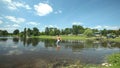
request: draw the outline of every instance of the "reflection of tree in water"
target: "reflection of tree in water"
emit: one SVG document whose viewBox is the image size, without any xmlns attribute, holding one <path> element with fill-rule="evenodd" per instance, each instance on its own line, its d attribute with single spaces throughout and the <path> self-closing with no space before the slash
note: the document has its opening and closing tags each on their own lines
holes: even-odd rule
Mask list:
<svg viewBox="0 0 120 68">
<path fill-rule="evenodd" d="M 31 43 L 33 47 L 34 46 L 37 46 L 39 42 L 39 38 L 21 38 L 21 41 L 23 41 L 23 45 L 26 46 L 27 45 L 28 47 Z"/>
<path fill-rule="evenodd" d="M 115 48 L 120 48 L 119 44 L 120 46 L 120 43 L 118 42 L 106 41 L 108 42 L 102 42 L 102 46 L 106 48 L 109 47 L 107 48 L 111 48 L 114 47 L 112 48 L 117 47 Z"/>
<path fill-rule="evenodd" d="M 38 45 L 39 41 L 39 38 L 32 38 L 32 45 L 34 46 Z"/>
<path fill-rule="evenodd" d="M 73 50 L 71 51 L 77 52 L 75 51 L 79 51 L 84 48 L 84 44 L 79 42 L 78 43 L 74 42 L 76 43 L 72 42 L 71 43 L 69 42 L 64 42 L 65 49 L 66 48 L 71 48 Z"/>
<path fill-rule="evenodd" d="M 8 38 L 0 38 L 0 41 L 7 41 Z"/>
<path fill-rule="evenodd" d="M 19 38 L 13 38 L 13 42 L 15 42 L 17 44 L 19 40 Z"/>
<path fill-rule="evenodd" d="M 56 45 L 55 46 L 56 41 L 55 40 L 51 40 L 48 39 L 44 40 L 46 49 L 48 47 L 55 47 Z"/>
</svg>

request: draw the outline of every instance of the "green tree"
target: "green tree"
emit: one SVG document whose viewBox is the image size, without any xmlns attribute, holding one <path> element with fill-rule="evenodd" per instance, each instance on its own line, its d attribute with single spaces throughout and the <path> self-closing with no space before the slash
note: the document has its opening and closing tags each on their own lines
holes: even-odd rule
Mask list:
<svg viewBox="0 0 120 68">
<path fill-rule="evenodd" d="M 70 28 L 65 28 L 64 33 L 65 31 L 66 36 L 67 35 L 72 33 L 72 29 Z"/>
<path fill-rule="evenodd" d="M 105 29 L 104 28 L 101 32 L 103 36 L 106 36 L 107 34 L 107 30 Z"/>
<path fill-rule="evenodd" d="M 84 32 L 84 28 L 82 26 L 78 25 L 74 25 L 72 26 L 73 34 L 77 35 L 80 34 L 82 34 Z"/>
<path fill-rule="evenodd" d="M 56 28 L 54 28 L 54 35 L 59 35 L 60 34 L 60 30 Z"/>
<path fill-rule="evenodd" d="M 35 27 L 34 27 L 32 32 L 33 32 L 34 37 L 35 36 L 39 36 L 39 29 Z"/>
<path fill-rule="evenodd" d="M 32 36 L 32 30 L 29 28 L 28 27 L 27 34 L 29 37 Z"/>
<path fill-rule="evenodd" d="M 80 34 L 84 33 L 84 28 L 82 26 L 78 25 L 78 34 Z"/>
<path fill-rule="evenodd" d="M 77 35 L 79 31 L 77 25 L 73 25 L 72 27 L 73 31 L 73 34 Z"/>
<path fill-rule="evenodd" d="M 50 30 L 49 29 L 47 26 L 45 29 L 45 34 L 48 35 L 49 35 Z"/>
<path fill-rule="evenodd" d="M 7 36 L 9 33 L 8 34 L 7 30 L 0 30 L 0 36 Z"/>
<path fill-rule="evenodd" d="M 19 34 L 19 30 L 17 29 L 13 31 L 14 36 L 15 35 L 18 35 Z"/>
<path fill-rule="evenodd" d="M 54 28 L 49 28 L 49 35 L 53 35 L 52 36 L 56 33 L 54 33 Z"/>
<path fill-rule="evenodd" d="M 86 29 L 84 33 L 84 35 L 88 36 L 89 37 L 93 36 L 93 31 L 90 29 Z"/>
<path fill-rule="evenodd" d="M 26 28 L 24 28 L 23 35 L 26 39 L 27 36 L 27 33 Z"/>
<path fill-rule="evenodd" d="M 65 33 L 66 32 L 62 29 L 60 32 L 61 35 L 64 35 Z"/>
</svg>

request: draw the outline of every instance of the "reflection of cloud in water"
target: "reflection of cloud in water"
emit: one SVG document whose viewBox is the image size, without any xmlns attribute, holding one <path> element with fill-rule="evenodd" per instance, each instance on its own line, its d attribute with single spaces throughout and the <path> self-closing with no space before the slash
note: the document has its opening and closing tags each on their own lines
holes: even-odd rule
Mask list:
<svg viewBox="0 0 120 68">
<path fill-rule="evenodd" d="M 38 49 L 36 48 L 31 48 L 30 51 L 36 51 Z"/>
<path fill-rule="evenodd" d="M 11 50 L 5 55 L 18 55 L 23 54 L 23 52 L 19 50 Z"/>
<path fill-rule="evenodd" d="M 11 46 L 11 48 L 18 48 L 18 46 L 14 45 L 16 46 Z"/>
</svg>

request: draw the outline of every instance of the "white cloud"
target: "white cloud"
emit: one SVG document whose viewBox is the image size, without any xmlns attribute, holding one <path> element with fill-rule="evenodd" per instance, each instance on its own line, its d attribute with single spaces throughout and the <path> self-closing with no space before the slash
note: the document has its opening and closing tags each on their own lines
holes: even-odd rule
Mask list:
<svg viewBox="0 0 120 68">
<path fill-rule="evenodd" d="M 73 22 L 72 25 L 83 25 L 83 23 L 79 22 Z"/>
<path fill-rule="evenodd" d="M 99 25 L 98 25 L 93 28 L 97 29 L 101 29 L 103 27 Z"/>
<path fill-rule="evenodd" d="M 28 25 L 32 25 L 36 26 L 40 24 L 36 22 L 29 22 Z"/>
<path fill-rule="evenodd" d="M 47 25 L 49 26 L 45 25 L 45 27 L 56 28 L 60 28 L 56 25 Z"/>
<path fill-rule="evenodd" d="M 34 5 L 34 9 L 36 10 L 37 14 L 37 15 L 42 16 L 44 16 L 52 12 L 53 12 L 53 8 L 48 4 L 42 3 L 37 4 L 39 5 Z"/>
<path fill-rule="evenodd" d="M 16 50 L 12 50 L 8 51 L 9 52 L 5 55 L 19 55 L 24 53 L 20 50 L 14 49 Z"/>
<path fill-rule="evenodd" d="M 6 25 L 2 27 L 0 27 L 0 30 L 6 30 L 11 33 L 16 29 L 18 29 L 20 26 L 21 28 L 21 26 L 17 24 L 12 24 L 14 25 Z"/>
<path fill-rule="evenodd" d="M 58 14 L 63 13 L 61 12 L 63 11 L 59 10 L 53 13 Z"/>
<path fill-rule="evenodd" d="M 11 33 L 16 29 L 18 28 L 15 27 L 0 27 L 0 30 L 6 30 Z"/>
<path fill-rule="evenodd" d="M 0 24 L 4 23 L 2 22 L 4 21 L 0 20 Z"/>
<path fill-rule="evenodd" d="M 11 25 L 14 27 L 20 27 L 20 25 L 16 24 Z"/>
<path fill-rule="evenodd" d="M 11 21 L 16 23 L 20 23 L 25 22 L 25 19 L 23 18 L 17 18 L 13 16 L 6 16 L 5 18 Z"/>
<path fill-rule="evenodd" d="M 115 30 L 120 28 L 120 26 L 104 26 L 98 25 L 92 28 L 95 29 L 115 29 Z"/>
<path fill-rule="evenodd" d="M 4 28 L 17 28 L 21 26 L 17 24 L 12 24 L 14 25 L 5 25 Z"/>
<path fill-rule="evenodd" d="M 21 7 L 27 9 L 31 9 L 31 7 L 27 4 L 19 2 L 18 2 L 11 0 L 3 0 L 3 2 L 7 4 L 9 9 L 13 10 L 17 9 Z"/>
</svg>

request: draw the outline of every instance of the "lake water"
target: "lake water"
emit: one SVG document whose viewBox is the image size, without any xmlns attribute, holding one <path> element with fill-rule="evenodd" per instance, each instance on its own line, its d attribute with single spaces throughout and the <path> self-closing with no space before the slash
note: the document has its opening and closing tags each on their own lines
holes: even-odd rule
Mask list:
<svg viewBox="0 0 120 68">
<path fill-rule="evenodd" d="M 11 37 L 7 38 L 0 38 L 0 68 L 44 68 L 50 64 L 54 64 L 56 66 L 64 65 L 69 63 L 73 63 L 77 61 L 79 61 L 83 64 L 100 64 L 106 61 L 105 58 L 105 56 L 115 53 L 120 53 L 120 43 L 110 42 L 91 41 L 90 40 L 86 41 L 73 41 L 69 40 L 63 41 L 58 45 L 57 45 L 55 40 L 45 40 L 37 38 L 26 38 L 28 39 L 22 38 L 14 38 Z"/>
</svg>

